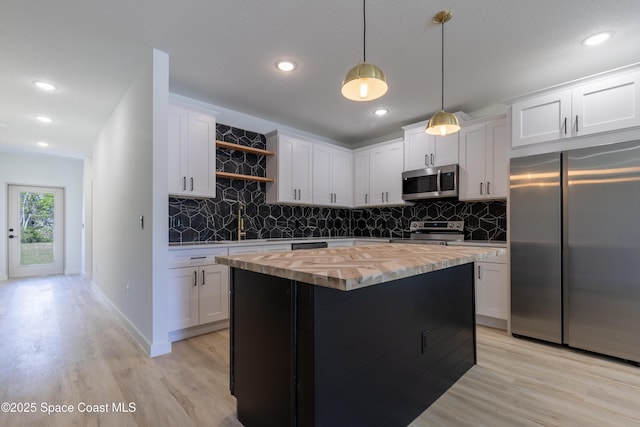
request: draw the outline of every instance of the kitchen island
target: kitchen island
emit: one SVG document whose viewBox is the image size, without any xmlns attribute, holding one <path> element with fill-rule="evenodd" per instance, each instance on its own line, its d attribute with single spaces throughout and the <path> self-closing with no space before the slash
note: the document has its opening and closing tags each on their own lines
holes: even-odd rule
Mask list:
<svg viewBox="0 0 640 427">
<path fill-rule="evenodd" d="M 474 291 L 473 262 L 505 253 L 505 248 L 486 248 L 393 244 L 217 257 L 217 262 L 231 266 L 231 393 L 237 397 L 237 419 L 247 427 L 278 426 L 405 426 L 417 417 L 475 363 Z"/>
</svg>

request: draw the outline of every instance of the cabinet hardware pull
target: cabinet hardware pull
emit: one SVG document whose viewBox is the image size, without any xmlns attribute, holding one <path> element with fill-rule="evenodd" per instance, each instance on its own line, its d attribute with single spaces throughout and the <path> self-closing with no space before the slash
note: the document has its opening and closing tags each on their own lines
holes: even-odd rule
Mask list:
<svg viewBox="0 0 640 427">
<path fill-rule="evenodd" d="M 439 194 L 441 191 L 441 170 L 439 169 L 437 175 L 436 190 Z"/>
<path fill-rule="evenodd" d="M 204 259 L 207 257 L 205 256 L 194 256 L 190 257 L 191 260 Z"/>
<path fill-rule="evenodd" d="M 428 154 L 425 154 L 425 158 L 424 163 L 425 161 L 425 166 L 428 166 L 429 165 Z"/>
<path fill-rule="evenodd" d="M 580 132 L 579 131 L 578 120 L 578 115 L 576 115 L 575 122 L 576 133 Z"/>
<path fill-rule="evenodd" d="M 206 271 L 202 270 L 202 285 L 205 285 L 205 272 Z"/>
<path fill-rule="evenodd" d="M 432 167 L 434 164 L 434 156 L 432 152 L 430 155 L 430 161 Z"/>
<path fill-rule="evenodd" d="M 390 193 L 386 192 L 386 202 L 388 203 L 389 202 L 389 198 L 388 194 Z"/>
<path fill-rule="evenodd" d="M 190 178 L 191 184 L 191 191 L 195 190 L 194 189 L 194 181 L 193 177 Z"/>
<path fill-rule="evenodd" d="M 298 189 L 298 200 L 301 200 L 301 191 L 302 190 Z"/>
<path fill-rule="evenodd" d="M 565 117 L 564 120 L 563 129 L 564 127 L 564 134 L 567 135 L 567 117 Z"/>
<path fill-rule="evenodd" d="M 481 181 L 480 186 L 480 194 L 483 195 L 483 184 Z"/>
<path fill-rule="evenodd" d="M 384 192 L 382 192 L 381 195 L 381 200 L 384 204 Z"/>
<path fill-rule="evenodd" d="M 194 271 L 194 277 L 193 286 L 197 286 L 197 271 Z"/>
<path fill-rule="evenodd" d="M 368 203 L 368 193 L 365 193 L 365 204 Z"/>
<path fill-rule="evenodd" d="M 487 195 L 491 194 L 490 193 L 490 182 L 487 182 L 486 189 L 487 187 Z"/>
<path fill-rule="evenodd" d="M 481 267 L 479 264 L 478 269 L 478 279 L 481 279 L 482 278 L 481 271 Z"/>
<path fill-rule="evenodd" d="M 183 177 L 183 191 L 186 191 L 187 186 L 186 183 L 186 177 L 187 176 Z"/>
<path fill-rule="evenodd" d="M 297 191 L 295 188 L 293 192 L 294 200 L 298 199 L 297 198 Z"/>
</svg>

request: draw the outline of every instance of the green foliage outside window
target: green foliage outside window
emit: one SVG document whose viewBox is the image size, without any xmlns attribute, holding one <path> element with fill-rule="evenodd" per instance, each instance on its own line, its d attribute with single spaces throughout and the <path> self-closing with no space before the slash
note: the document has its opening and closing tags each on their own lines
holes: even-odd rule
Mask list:
<svg viewBox="0 0 640 427">
<path fill-rule="evenodd" d="M 21 243 L 48 243 L 53 242 L 54 212 L 54 197 L 52 193 L 25 192 L 20 194 L 21 224 L 20 223 L 21 233 Z"/>
</svg>

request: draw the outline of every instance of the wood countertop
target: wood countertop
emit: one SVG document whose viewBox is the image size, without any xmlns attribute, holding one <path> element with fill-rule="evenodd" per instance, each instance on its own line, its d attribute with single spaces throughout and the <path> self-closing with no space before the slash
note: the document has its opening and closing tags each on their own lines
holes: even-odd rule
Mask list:
<svg viewBox="0 0 640 427">
<path fill-rule="evenodd" d="M 498 247 L 479 247 L 393 244 L 375 244 L 362 246 L 264 253 L 216 257 L 216 262 L 232 267 L 312 284 L 347 291 L 472 262 L 486 260 L 493 256 L 506 254 L 506 249 Z"/>
</svg>

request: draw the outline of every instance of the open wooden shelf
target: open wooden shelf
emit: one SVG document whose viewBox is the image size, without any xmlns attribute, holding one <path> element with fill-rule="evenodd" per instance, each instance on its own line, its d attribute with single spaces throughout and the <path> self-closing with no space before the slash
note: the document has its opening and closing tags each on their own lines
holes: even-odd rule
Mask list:
<svg viewBox="0 0 640 427">
<path fill-rule="evenodd" d="M 221 148 L 225 148 L 249 153 L 268 156 L 274 155 L 274 152 L 267 150 L 260 149 L 227 142 L 216 140 L 216 146 Z"/>
<path fill-rule="evenodd" d="M 231 179 L 237 179 L 250 181 L 265 182 L 272 182 L 275 180 L 270 178 L 248 175 L 244 175 L 240 174 L 217 171 L 216 174 L 217 177 Z"/>
</svg>

